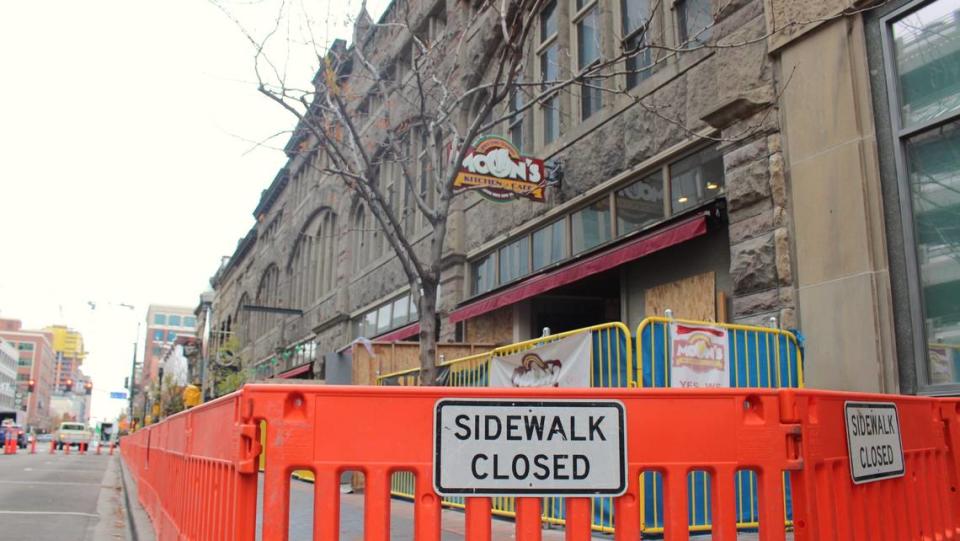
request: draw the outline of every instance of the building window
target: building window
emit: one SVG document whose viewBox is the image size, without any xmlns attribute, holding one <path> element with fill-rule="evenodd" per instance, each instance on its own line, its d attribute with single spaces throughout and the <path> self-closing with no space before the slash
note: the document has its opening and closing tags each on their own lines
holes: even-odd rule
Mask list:
<svg viewBox="0 0 960 541">
<path fill-rule="evenodd" d="M 494 258 L 494 252 L 476 261 L 472 264 L 472 294 L 478 294 L 483 293 L 492 289 L 496 284 L 496 268 Z"/>
<path fill-rule="evenodd" d="M 573 254 L 577 254 L 606 242 L 611 239 L 610 228 L 611 224 L 610 216 L 609 197 L 604 197 L 571 215 L 572 244 Z"/>
<path fill-rule="evenodd" d="M 171 326 L 181 326 L 181 316 L 177 315 L 170 315 L 168 319 L 168 325 Z"/>
<path fill-rule="evenodd" d="M 171 330 L 167 332 L 166 339 L 167 337 L 167 342 L 174 342 L 176 339 L 176 332 Z"/>
<path fill-rule="evenodd" d="M 412 302 L 411 294 L 406 294 L 400 297 L 377 306 L 352 320 L 352 331 L 355 337 L 375 337 L 417 321 L 417 312 Z"/>
<path fill-rule="evenodd" d="M 161 347 L 159 346 L 154 346 L 152 349 L 152 353 L 154 357 L 159 357 L 161 356 L 163 351 Z"/>
<path fill-rule="evenodd" d="M 158 342 L 163 342 L 164 338 L 165 335 L 163 330 L 155 330 L 153 334 L 153 341 Z"/>
<path fill-rule="evenodd" d="M 650 0 L 621 0 L 622 27 L 623 35 L 622 48 L 628 56 L 626 60 L 626 80 L 628 88 L 632 88 L 651 75 L 652 56 L 648 41 L 651 19 Z"/>
<path fill-rule="evenodd" d="M 534 232 L 532 236 L 533 270 L 536 271 L 562 260 L 566 258 L 566 223 L 564 219 L 561 219 Z"/>
<path fill-rule="evenodd" d="M 34 349 L 34 344 L 30 342 L 20 342 L 18 345 L 18 350 L 23 351 L 33 351 Z"/>
<path fill-rule="evenodd" d="M 577 72 L 581 74 L 594 68 L 600 62 L 601 52 L 598 0 L 575 0 L 576 13 L 574 17 L 574 23 L 576 30 L 577 62 Z M 602 105 L 602 91 L 603 79 L 599 77 L 590 77 L 583 80 L 580 89 L 580 109 L 581 119 L 585 120 L 601 109 Z"/>
<path fill-rule="evenodd" d="M 154 324 L 159 325 L 166 325 L 166 315 L 164 314 L 155 314 L 154 319 Z"/>
<path fill-rule="evenodd" d="M 724 187 L 724 172 L 722 156 L 715 147 L 711 147 L 681 160 L 670 166 L 670 184 L 671 202 L 673 213 L 677 213 L 694 207 L 721 194 Z"/>
<path fill-rule="evenodd" d="M 559 76 L 559 55 L 557 13 L 557 5 L 556 0 L 551 0 L 543 9 L 540 14 L 539 21 L 540 25 L 539 42 L 537 49 L 537 59 L 542 92 L 548 90 L 557 82 Z M 544 98 L 539 106 L 542 123 L 542 143 L 547 146 L 560 136 L 560 105 L 559 96 L 556 92 Z"/>
<path fill-rule="evenodd" d="M 636 231 L 661 220 L 665 217 L 665 212 L 663 198 L 663 176 L 660 170 L 639 180 L 616 192 L 615 199 L 617 221 L 617 235 L 621 236 Z"/>
<path fill-rule="evenodd" d="M 518 150 L 522 155 L 524 152 L 524 137 L 523 126 L 525 114 L 522 111 L 525 105 L 525 89 L 521 86 L 522 78 L 518 76 L 516 80 L 517 85 L 511 92 L 509 102 L 509 112 L 512 115 L 508 121 L 508 126 L 509 138 L 511 142 Z"/>
<path fill-rule="evenodd" d="M 529 273 L 529 240 L 526 235 L 508 244 L 500 249 L 498 257 L 499 265 L 499 284 L 505 284 Z"/>
<path fill-rule="evenodd" d="M 353 226 L 352 245 L 354 253 L 353 262 L 353 268 L 354 272 L 358 272 L 362 270 L 368 262 L 369 242 L 368 222 L 365 208 L 363 205 L 359 205 L 356 210 L 354 215 Z"/>
<path fill-rule="evenodd" d="M 714 21 L 711 4 L 713 0 L 679 0 L 676 7 L 678 18 L 679 40 L 682 45 L 687 48 L 693 48 L 706 44 L 710 37 Z"/>
<path fill-rule="evenodd" d="M 897 139 L 896 152 L 901 197 L 909 197 L 910 207 L 904 218 L 905 236 L 914 253 L 908 255 L 908 264 L 915 267 L 918 278 L 912 285 L 911 300 L 922 307 L 922 314 L 914 322 L 914 340 L 917 345 L 917 358 L 925 360 L 919 367 L 921 386 L 937 386 L 960 383 L 960 217 L 960 95 L 960 13 L 954 0 L 914 3 L 883 18 L 884 53 L 889 60 L 887 76 L 891 118 Z"/>
<path fill-rule="evenodd" d="M 187 327 L 196 327 L 196 317 L 192 316 L 188 316 L 184 318 L 184 320 L 183 325 Z"/>
</svg>

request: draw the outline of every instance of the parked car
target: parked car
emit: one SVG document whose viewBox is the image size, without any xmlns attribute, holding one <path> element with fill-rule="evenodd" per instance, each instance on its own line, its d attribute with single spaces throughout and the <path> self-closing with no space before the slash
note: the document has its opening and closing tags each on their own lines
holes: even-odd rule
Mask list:
<svg viewBox="0 0 960 541">
<path fill-rule="evenodd" d="M 52 442 L 53 438 L 52 434 L 48 433 L 44 433 L 42 434 L 38 434 L 37 437 L 37 442 L 40 443 L 47 443 Z"/>
<path fill-rule="evenodd" d="M 7 433 L 10 432 L 16 436 L 18 447 L 22 449 L 27 448 L 27 436 L 22 426 L 12 423 L 4 423 L 0 428 L 0 441 L 5 442 L 7 437 Z"/>
</svg>

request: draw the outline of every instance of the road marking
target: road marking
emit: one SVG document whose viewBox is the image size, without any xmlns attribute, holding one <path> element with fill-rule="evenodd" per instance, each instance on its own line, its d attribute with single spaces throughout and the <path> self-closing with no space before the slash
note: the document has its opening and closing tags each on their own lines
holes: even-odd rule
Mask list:
<svg viewBox="0 0 960 541">
<path fill-rule="evenodd" d="M 4 480 L 0 480 L 0 484 L 34 485 L 71 485 L 94 486 L 101 486 L 101 483 L 94 483 L 90 482 L 86 483 L 80 482 L 71 482 L 49 481 L 26 481 Z"/>
<path fill-rule="evenodd" d="M 63 511 L 24 511 L 0 510 L 0 515 L 58 515 L 77 516 L 93 518 L 99 518 L 99 515 L 90 513 Z"/>
</svg>

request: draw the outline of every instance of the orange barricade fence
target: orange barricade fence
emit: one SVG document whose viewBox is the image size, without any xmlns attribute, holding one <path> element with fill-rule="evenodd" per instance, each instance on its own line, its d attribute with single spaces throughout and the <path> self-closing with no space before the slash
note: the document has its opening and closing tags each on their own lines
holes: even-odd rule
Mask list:
<svg viewBox="0 0 960 541">
<path fill-rule="evenodd" d="M 353 470 L 364 473 L 363 527 L 365 540 L 389 540 L 391 516 L 391 475 L 406 471 L 413 479 L 414 538 L 420 541 L 440 541 L 442 504 L 435 488 L 436 455 L 442 433 L 438 400 L 474 411 L 483 404 L 532 410 L 546 402 L 570 402 L 574 406 L 622 403 L 625 450 L 623 465 L 625 492 L 613 499 L 614 541 L 637 540 L 641 535 L 640 474 L 655 471 L 663 478 L 663 538 L 669 541 L 689 539 L 689 475 L 702 472 L 710 486 L 710 522 L 714 541 L 737 540 L 736 475 L 743 470 L 756 474 L 760 541 L 781 541 L 787 537 L 782 496 L 784 471 L 792 477 L 794 500 L 794 537 L 797 541 L 912 540 L 950 539 L 960 537 L 960 503 L 957 492 L 960 440 L 960 404 L 957 400 L 780 389 L 683 390 L 604 388 L 566 389 L 521 389 L 248 385 L 238 392 L 177 415 L 125 438 L 121 446 L 123 458 L 138 483 L 140 499 L 155 524 L 159 539 L 257 539 L 258 475 L 263 477 L 261 540 L 287 540 L 289 532 L 291 474 L 299 469 L 313 472 L 313 539 L 334 540 L 340 537 L 341 474 Z M 895 408 L 903 450 L 904 476 L 854 484 L 847 446 L 847 405 Z M 516 498 L 516 540 L 541 540 L 542 508 L 546 492 Z M 565 497 L 566 540 L 591 540 L 592 497 Z M 464 523 L 468 540 L 491 540 L 491 497 L 466 496 Z M 258 474 L 257 459 L 261 449 L 258 431 L 265 431 L 266 470 Z M 893 421 L 874 420 L 870 434 L 891 434 Z M 548 453 L 551 442 L 535 442 Z M 508 452 L 496 441 L 493 452 Z M 616 464 L 618 452 L 608 456 Z"/>
</svg>

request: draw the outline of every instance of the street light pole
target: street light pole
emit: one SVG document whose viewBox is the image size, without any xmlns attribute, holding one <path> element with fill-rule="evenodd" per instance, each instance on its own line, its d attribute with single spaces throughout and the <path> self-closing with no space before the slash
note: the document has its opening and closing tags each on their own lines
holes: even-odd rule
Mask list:
<svg viewBox="0 0 960 541">
<path fill-rule="evenodd" d="M 158 421 L 163 418 L 163 384 L 165 361 L 161 360 L 158 365 L 159 387 L 158 396 L 159 410 L 157 418 Z"/>
<path fill-rule="evenodd" d="M 131 369 L 130 383 L 129 392 L 130 390 L 129 403 L 129 415 L 128 426 L 132 427 L 134 416 L 134 397 L 136 390 L 136 376 L 137 354 L 140 326 L 140 322 L 138 321 L 137 326 L 137 330 L 134 343 L 133 344 L 133 357 Z"/>
</svg>

